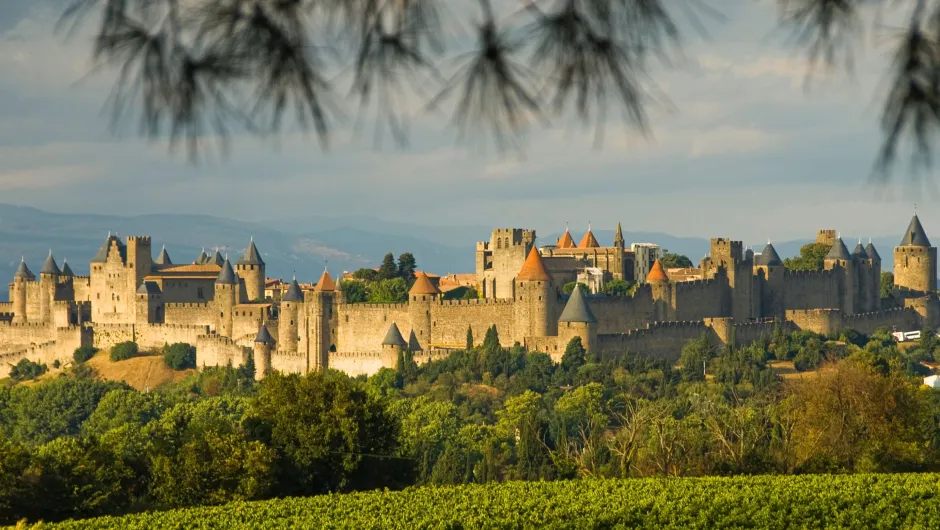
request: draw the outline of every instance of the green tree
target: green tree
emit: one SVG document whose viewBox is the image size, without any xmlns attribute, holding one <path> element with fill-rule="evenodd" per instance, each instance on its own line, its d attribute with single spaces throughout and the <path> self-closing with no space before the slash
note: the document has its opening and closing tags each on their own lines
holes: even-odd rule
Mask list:
<svg viewBox="0 0 940 530">
<path fill-rule="evenodd" d="M 681 352 L 680 363 L 682 366 L 681 374 L 684 379 L 692 381 L 701 381 L 705 379 L 704 370 L 708 362 L 716 356 L 715 349 L 707 335 L 703 334 L 700 338 L 691 340 L 683 346 Z"/>
<path fill-rule="evenodd" d="M 416 261 L 412 253 L 407 252 L 400 255 L 398 261 L 398 276 L 404 279 L 409 284 L 415 279 Z"/>
<path fill-rule="evenodd" d="M 377 280 L 389 280 L 398 277 L 398 267 L 396 264 L 393 254 L 390 252 L 384 256 L 382 263 L 379 268 L 376 277 Z"/>
<path fill-rule="evenodd" d="M 590 288 L 585 284 L 581 282 L 569 282 L 564 284 L 562 288 L 562 292 L 566 294 L 571 294 L 576 286 L 582 287 L 584 293 L 590 293 Z"/>
<path fill-rule="evenodd" d="M 620 279 L 615 279 L 605 284 L 604 292 L 610 296 L 628 296 L 633 293 L 635 286 L 632 282 Z"/>
<path fill-rule="evenodd" d="M 138 345 L 132 341 L 128 341 L 126 342 L 118 343 L 111 348 L 110 353 L 110 360 L 114 362 L 129 359 L 138 355 Z"/>
<path fill-rule="evenodd" d="M 48 369 L 46 365 L 34 362 L 24 358 L 11 368 L 9 374 L 10 378 L 14 381 L 20 382 L 35 379 L 47 372 Z"/>
<path fill-rule="evenodd" d="M 164 347 L 164 362 L 166 366 L 174 370 L 180 370 L 196 367 L 196 348 L 190 344 L 182 343 L 175 343 Z"/>
<path fill-rule="evenodd" d="M 784 264 L 787 269 L 795 270 L 814 271 L 822 270 L 824 265 L 824 259 L 831 248 L 831 245 L 813 242 L 808 244 L 803 245 L 800 249 L 800 256 L 784 259 Z"/>
<path fill-rule="evenodd" d="M 76 364 L 83 363 L 92 358 L 98 351 L 98 349 L 89 345 L 78 347 L 73 353 L 73 359 Z"/>
<path fill-rule="evenodd" d="M 89 417 L 81 425 L 81 432 L 85 435 L 102 435 L 108 431 L 128 425 L 138 428 L 143 427 L 160 416 L 167 406 L 166 401 L 162 395 L 157 393 L 142 393 L 132 389 L 117 389 L 105 394 Z"/>
<path fill-rule="evenodd" d="M 472 326 L 468 326 L 466 337 L 466 350 L 469 351 L 473 349 L 474 345 L 474 341 L 473 337 Z"/>
<path fill-rule="evenodd" d="M 277 452 L 278 479 L 275 494 L 280 495 L 304 495 L 399 485 L 406 477 L 407 469 L 402 469 L 402 461 L 394 458 L 399 447 L 398 426 L 379 399 L 357 386 L 344 374 L 331 371 L 326 373 L 312 372 L 306 375 L 272 373 L 264 379 L 252 404 L 246 422 L 255 437 Z"/>
<path fill-rule="evenodd" d="M 404 279 L 396 277 L 382 280 L 372 283 L 369 299 L 369 303 L 402 303 L 408 301 L 408 287 Z"/>
<path fill-rule="evenodd" d="M 363 281 L 353 280 L 342 280 L 340 283 L 340 287 L 344 294 L 347 303 L 362 303 L 368 301 L 368 294 L 365 283 Z"/>
<path fill-rule="evenodd" d="M 880 298 L 885 299 L 891 298 L 893 293 L 894 285 L 894 273 L 885 271 L 881 273 L 880 284 Z"/>
<path fill-rule="evenodd" d="M 661 265 L 665 268 L 691 268 L 694 266 L 691 260 L 686 256 L 680 254 L 665 252 L 660 259 Z"/>
<path fill-rule="evenodd" d="M 581 337 L 576 336 L 567 343 L 561 362 L 561 369 L 569 375 L 573 374 L 582 366 L 587 362 L 586 357 L 586 351 L 583 346 Z"/>
<path fill-rule="evenodd" d="M 371 268 L 361 268 L 353 272 L 353 278 L 360 280 L 367 281 L 374 281 L 380 279 L 378 276 L 379 272 Z"/>
</svg>

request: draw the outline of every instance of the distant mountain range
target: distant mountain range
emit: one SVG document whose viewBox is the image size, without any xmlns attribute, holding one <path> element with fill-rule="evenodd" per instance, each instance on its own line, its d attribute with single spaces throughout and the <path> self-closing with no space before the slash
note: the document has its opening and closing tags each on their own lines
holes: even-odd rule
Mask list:
<svg viewBox="0 0 940 530">
<path fill-rule="evenodd" d="M 334 273 L 377 266 L 386 252 L 415 254 L 419 268 L 436 273 L 473 272 L 475 241 L 488 240 L 493 226 L 427 226 L 392 222 L 366 217 L 333 218 L 313 216 L 270 222 L 246 222 L 214 216 L 163 214 L 130 217 L 93 214 L 58 214 L 27 207 L 0 204 L 0 285 L 0 300 L 7 300 L 6 283 L 10 281 L 22 254 L 33 271 L 37 273 L 51 248 L 60 266 L 66 257 L 75 274 L 88 274 L 90 260 L 110 231 L 119 235 L 150 235 L 152 239 L 154 258 L 165 243 L 173 263 L 191 263 L 203 247 L 209 252 L 216 248 L 234 258 L 240 256 L 252 236 L 266 262 L 268 277 L 288 278 L 296 274 L 298 280 L 311 282 L 317 280 L 325 265 Z M 708 238 L 674 236 L 655 232 L 623 232 L 627 242 L 653 242 L 673 252 L 686 255 L 696 264 L 709 249 Z M 873 240 L 884 260 L 885 271 L 891 269 L 891 250 L 898 242 L 900 236 Z M 773 243 L 782 257 L 796 255 L 808 239 Z M 611 245 L 613 230 L 594 230 L 595 235 L 602 245 Z M 539 236 L 539 244 L 556 241 L 561 233 Z M 753 242 L 752 247 L 758 253 L 766 243 Z M 851 252 L 855 239 L 845 238 Z M 581 234 L 573 233 L 577 241 Z"/>
</svg>

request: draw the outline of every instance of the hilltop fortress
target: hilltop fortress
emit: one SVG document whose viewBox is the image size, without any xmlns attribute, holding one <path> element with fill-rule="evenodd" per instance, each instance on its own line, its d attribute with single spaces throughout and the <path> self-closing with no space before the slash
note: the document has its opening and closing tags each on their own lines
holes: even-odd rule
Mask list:
<svg viewBox="0 0 940 530">
<path fill-rule="evenodd" d="M 277 302 L 265 298 L 265 264 L 253 240 L 234 265 L 217 253 L 211 257 L 203 253 L 191 264 L 173 264 L 165 248 L 153 260 L 150 237 L 107 238 L 90 263 L 90 276 L 75 276 L 65 262 L 60 269 L 51 253 L 36 276 L 23 261 L 9 286 L 11 303 L 0 303 L 0 375 L 23 358 L 50 364 L 70 361 L 75 348 L 84 345 L 106 348 L 123 341 L 135 340 L 142 349 L 159 348 L 168 343 L 184 342 L 196 345 L 198 366 L 240 365 L 252 358 L 259 378 L 271 370 L 302 373 L 329 367 L 355 375 L 394 366 L 399 352 L 408 347 L 423 361 L 465 346 L 468 327 L 478 343 L 494 324 L 505 347 L 518 342 L 529 350 L 547 352 L 558 362 L 569 340 L 579 335 L 587 349 L 609 359 L 631 352 L 677 358 L 683 344 L 706 333 L 717 343 L 747 343 L 779 326 L 831 334 L 848 327 L 868 334 L 882 326 L 907 330 L 939 327 L 940 309 L 936 296 L 937 254 L 915 214 L 894 255 L 895 287 L 890 307 L 880 298 L 881 258 L 872 243 L 849 250 L 833 230 L 820 231 L 817 241 L 832 246 L 821 272 L 788 271 L 771 243 L 759 255 L 743 248 L 741 242 L 720 238 L 712 239 L 710 253 L 700 264 L 703 280 L 680 282 L 670 280 L 660 263 L 637 263 L 638 254 L 626 248 L 619 225 L 613 247 L 601 247 L 589 229 L 577 246 L 567 230 L 556 244 L 537 249 L 533 230 L 498 229 L 475 249 L 479 300 L 444 300 L 438 286 L 420 271 L 404 304 L 347 304 L 341 287 L 325 270 L 314 287 L 303 290 L 295 279 Z M 606 279 L 636 280 L 637 271 L 648 271 L 632 296 L 591 295 L 577 288 L 569 297 L 560 288 L 588 268 Z"/>
</svg>

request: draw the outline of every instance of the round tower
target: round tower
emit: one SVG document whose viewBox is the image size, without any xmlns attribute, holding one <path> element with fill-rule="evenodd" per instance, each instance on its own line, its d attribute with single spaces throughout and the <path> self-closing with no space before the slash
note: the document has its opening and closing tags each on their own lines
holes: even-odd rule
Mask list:
<svg viewBox="0 0 940 530">
<path fill-rule="evenodd" d="M 217 312 L 216 331 L 218 335 L 231 338 L 233 333 L 233 316 L 239 283 L 237 278 L 228 259 L 223 262 L 221 270 L 215 282 L 214 297 L 214 304 Z"/>
<path fill-rule="evenodd" d="M 333 339 L 331 323 L 336 302 L 337 288 L 336 284 L 325 269 L 315 287 L 311 302 L 307 307 L 309 316 L 308 323 L 309 342 L 311 350 L 313 366 L 311 368 L 315 370 L 324 370 L 328 368 L 330 347 L 333 343 Z"/>
<path fill-rule="evenodd" d="M 393 322 L 390 327 L 382 343 L 382 366 L 385 368 L 396 369 L 399 355 L 403 352 L 407 345 L 396 323 Z"/>
<path fill-rule="evenodd" d="M 523 344 L 526 337 L 540 337 L 557 335 L 557 321 L 555 315 L 555 301 L 557 297 L 553 279 L 547 270 L 537 249 L 533 246 L 520 271 L 515 278 L 515 294 L 513 307 L 515 328 L 514 333 L 516 340 Z"/>
<path fill-rule="evenodd" d="M 431 281 L 423 271 L 418 271 L 414 283 L 409 291 L 409 298 L 408 309 L 411 318 L 412 332 L 416 334 L 418 341 L 424 344 L 429 344 L 431 340 L 431 305 L 438 300 L 441 292 Z"/>
<path fill-rule="evenodd" d="M 936 292 L 937 270 L 937 252 L 936 247 L 932 247 L 922 226 L 917 215 L 914 215 L 900 244 L 894 251 L 894 278 L 895 284 L 901 291 L 916 295 Z"/>
<path fill-rule="evenodd" d="M 646 283 L 650 285 L 654 307 L 655 320 L 660 321 L 664 321 L 671 320 L 672 294 L 672 288 L 661 262 L 657 258 L 654 263 L 649 272 L 646 279 Z"/>
<path fill-rule="evenodd" d="M 846 314 L 856 314 L 855 306 L 856 299 L 855 295 L 857 282 L 857 274 L 853 257 L 849 252 L 841 237 L 837 237 L 824 259 L 824 270 L 838 271 L 838 307 Z"/>
<path fill-rule="evenodd" d="M 248 302 L 260 301 L 264 299 L 265 269 L 265 265 L 254 243 L 252 238 L 249 245 L 241 259 L 235 264 L 235 269 L 238 274 L 244 281 L 246 290 L 247 298 Z"/>
<path fill-rule="evenodd" d="M 588 353 L 597 353 L 594 349 L 598 346 L 597 337 L 597 321 L 586 300 L 583 290 L 580 286 L 576 286 L 571 295 L 558 321 L 558 335 L 561 342 L 560 347 L 575 337 L 581 337 L 582 344 Z"/>
<path fill-rule="evenodd" d="M 35 282 L 35 276 L 29 269 L 25 263 L 25 260 L 21 260 L 21 263 L 14 275 L 13 304 L 13 323 L 24 323 L 28 321 L 27 312 L 28 282 Z"/>
<path fill-rule="evenodd" d="M 253 350 L 253 357 L 255 368 L 255 380 L 261 380 L 271 371 L 271 353 L 275 342 L 268 331 L 266 326 L 262 323 L 260 326 L 259 331 L 254 341 Z"/>
<path fill-rule="evenodd" d="M 56 263 L 50 249 L 50 252 L 40 272 L 40 321 L 46 323 L 52 322 L 52 309 L 55 296 L 55 291 L 59 276 L 61 272 Z"/>
<path fill-rule="evenodd" d="M 294 277 L 288 289 L 281 299 L 278 324 L 279 344 L 279 351 L 294 353 L 298 352 L 298 321 L 301 314 L 300 309 L 303 304 L 304 299 L 304 295 L 300 287 Z"/>
</svg>

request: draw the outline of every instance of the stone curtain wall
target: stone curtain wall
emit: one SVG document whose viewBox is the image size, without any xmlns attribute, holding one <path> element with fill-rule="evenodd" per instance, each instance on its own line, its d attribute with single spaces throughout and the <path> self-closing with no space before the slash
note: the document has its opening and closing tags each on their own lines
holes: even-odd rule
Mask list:
<svg viewBox="0 0 940 530">
<path fill-rule="evenodd" d="M 237 367 L 242 366 L 253 352 L 250 348 L 240 346 L 230 339 L 214 335 L 202 335 L 196 338 L 196 345 L 197 367 L 228 366 Z"/>
<path fill-rule="evenodd" d="M 468 326 L 472 327 L 475 344 L 481 344 L 488 328 L 495 324 L 499 334 L 501 344 L 505 347 L 512 346 L 515 333 L 512 301 L 499 299 L 451 300 L 431 304 L 431 343 L 437 345 L 450 345 L 460 348 L 465 347 Z M 408 340 L 408 334 L 403 337 Z"/>
<path fill-rule="evenodd" d="M 337 335 L 334 339 L 337 351 L 348 352 L 360 352 L 380 351 L 385 336 L 391 324 L 395 322 L 406 340 L 408 339 L 412 326 L 407 304 L 339 304 L 335 310 Z"/>
</svg>

